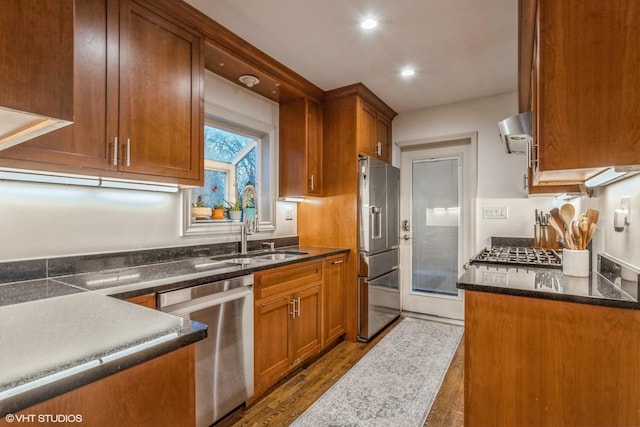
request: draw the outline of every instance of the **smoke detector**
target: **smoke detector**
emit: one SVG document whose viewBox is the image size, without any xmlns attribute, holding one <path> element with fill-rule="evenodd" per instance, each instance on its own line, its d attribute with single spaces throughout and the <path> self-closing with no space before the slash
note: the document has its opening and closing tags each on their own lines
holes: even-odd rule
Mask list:
<svg viewBox="0 0 640 427">
<path fill-rule="evenodd" d="M 260 83 L 260 79 L 257 77 L 253 75 L 242 75 L 239 77 L 239 81 L 241 82 L 249 88 L 250 88 Z"/>
</svg>

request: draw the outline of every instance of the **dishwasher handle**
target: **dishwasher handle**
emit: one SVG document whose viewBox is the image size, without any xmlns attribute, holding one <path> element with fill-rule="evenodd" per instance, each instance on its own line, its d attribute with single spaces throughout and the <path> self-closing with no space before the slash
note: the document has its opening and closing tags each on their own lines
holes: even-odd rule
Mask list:
<svg viewBox="0 0 640 427">
<path fill-rule="evenodd" d="M 251 287 L 242 287 L 227 291 L 213 294 L 187 301 L 163 307 L 161 310 L 168 313 L 178 316 L 191 313 L 228 302 L 235 300 L 244 298 L 253 294 L 253 291 Z"/>
</svg>

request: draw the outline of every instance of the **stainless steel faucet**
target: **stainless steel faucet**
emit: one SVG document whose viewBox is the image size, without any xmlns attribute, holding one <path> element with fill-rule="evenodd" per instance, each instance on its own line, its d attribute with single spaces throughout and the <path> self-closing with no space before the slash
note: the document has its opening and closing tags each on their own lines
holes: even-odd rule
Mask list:
<svg viewBox="0 0 640 427">
<path fill-rule="evenodd" d="M 243 220 L 241 224 L 241 254 L 247 254 L 247 235 L 253 234 L 259 232 L 258 207 L 258 197 L 256 189 L 254 186 L 249 184 L 243 189 L 242 202 Z M 247 209 L 248 195 L 252 193 L 254 209 L 254 213 L 251 218 L 247 218 Z"/>
<path fill-rule="evenodd" d="M 274 251 L 274 248 L 275 242 L 262 242 L 262 247 L 266 249 L 268 251 Z"/>
</svg>

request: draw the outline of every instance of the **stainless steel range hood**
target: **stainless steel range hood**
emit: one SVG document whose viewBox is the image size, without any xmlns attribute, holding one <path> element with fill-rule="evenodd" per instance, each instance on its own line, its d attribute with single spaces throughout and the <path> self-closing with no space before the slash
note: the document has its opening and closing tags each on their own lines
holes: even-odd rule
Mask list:
<svg viewBox="0 0 640 427">
<path fill-rule="evenodd" d="M 0 106 L 0 151 L 41 135 L 71 124 L 72 122 L 27 112 L 12 109 Z"/>
<path fill-rule="evenodd" d="M 526 154 L 529 146 L 529 142 L 532 138 L 532 112 L 526 112 L 515 115 L 503 120 L 498 123 L 501 139 L 504 142 L 507 153 Z"/>
</svg>

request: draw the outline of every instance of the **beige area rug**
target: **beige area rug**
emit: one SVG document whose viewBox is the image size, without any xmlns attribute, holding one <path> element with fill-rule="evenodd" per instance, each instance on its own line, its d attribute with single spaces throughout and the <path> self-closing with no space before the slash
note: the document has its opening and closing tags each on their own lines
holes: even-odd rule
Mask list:
<svg viewBox="0 0 640 427">
<path fill-rule="evenodd" d="M 426 419 L 463 334 L 463 327 L 406 317 L 317 401 L 291 425 L 299 427 L 342 426 L 411 426 L 422 427 Z"/>
</svg>

